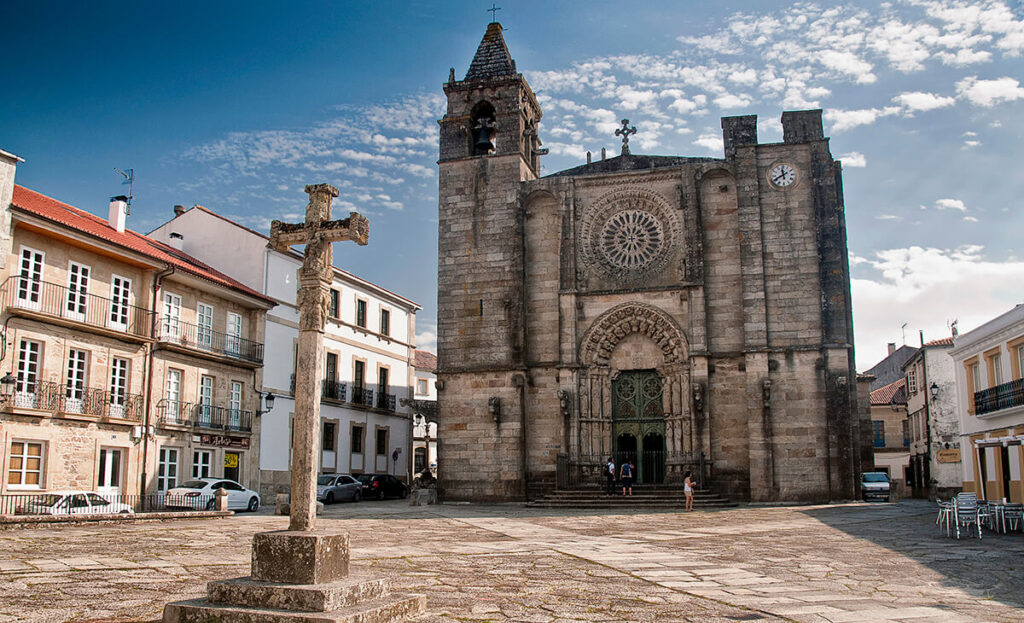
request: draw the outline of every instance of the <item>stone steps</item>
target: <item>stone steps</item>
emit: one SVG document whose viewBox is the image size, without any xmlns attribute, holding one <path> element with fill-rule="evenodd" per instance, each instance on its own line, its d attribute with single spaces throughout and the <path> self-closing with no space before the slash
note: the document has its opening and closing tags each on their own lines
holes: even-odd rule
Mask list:
<svg viewBox="0 0 1024 623">
<path fill-rule="evenodd" d="M 592 487 L 570 490 L 557 490 L 535 500 L 528 502 L 525 506 L 537 508 L 579 508 L 583 509 L 624 508 L 669 508 L 676 509 L 685 507 L 685 494 L 681 487 L 669 485 L 645 485 L 634 487 L 632 496 L 621 496 L 621 488 L 616 488 L 617 494 L 608 496 L 602 488 Z M 694 494 L 694 507 L 702 509 L 735 507 L 737 504 L 708 490 L 696 490 Z"/>
<path fill-rule="evenodd" d="M 392 594 L 361 603 L 326 612 L 304 612 L 223 604 L 212 604 L 206 600 L 200 599 L 169 604 L 165 609 L 163 622 L 174 621 L 180 623 L 384 623 L 404 620 L 408 617 L 420 615 L 426 609 L 426 595 Z"/>
</svg>

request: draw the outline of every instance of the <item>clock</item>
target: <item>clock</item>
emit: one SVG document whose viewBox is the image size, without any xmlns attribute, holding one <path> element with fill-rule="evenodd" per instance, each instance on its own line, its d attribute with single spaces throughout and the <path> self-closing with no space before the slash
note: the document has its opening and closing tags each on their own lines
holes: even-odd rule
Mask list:
<svg viewBox="0 0 1024 623">
<path fill-rule="evenodd" d="M 792 185 L 796 180 L 796 169 L 791 165 L 783 163 L 775 166 L 771 169 L 768 176 L 771 183 L 776 186 L 782 188 Z"/>
</svg>

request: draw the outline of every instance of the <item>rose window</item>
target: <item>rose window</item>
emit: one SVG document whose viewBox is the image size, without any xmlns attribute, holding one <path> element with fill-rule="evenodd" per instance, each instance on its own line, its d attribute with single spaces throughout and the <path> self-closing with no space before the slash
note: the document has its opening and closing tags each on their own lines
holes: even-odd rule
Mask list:
<svg viewBox="0 0 1024 623">
<path fill-rule="evenodd" d="M 665 237 L 661 224 L 653 214 L 644 210 L 633 209 L 617 212 L 605 222 L 600 241 L 600 248 L 605 258 L 611 265 L 628 270 L 643 269 L 655 260 L 663 244 Z"/>
</svg>

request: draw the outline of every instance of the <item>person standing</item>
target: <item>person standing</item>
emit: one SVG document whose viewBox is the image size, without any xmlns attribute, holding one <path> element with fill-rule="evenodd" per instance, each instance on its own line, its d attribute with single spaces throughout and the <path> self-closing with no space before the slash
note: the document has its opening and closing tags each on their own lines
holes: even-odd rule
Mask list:
<svg viewBox="0 0 1024 623">
<path fill-rule="evenodd" d="M 612 457 L 609 457 L 606 467 L 606 475 L 607 483 L 606 492 L 608 496 L 613 495 L 614 491 L 615 478 L 616 474 L 616 467 Z"/>
<path fill-rule="evenodd" d="M 689 512 L 693 510 L 693 491 L 695 484 L 692 478 L 692 472 L 686 471 L 684 478 L 684 491 L 686 500 L 685 505 L 685 511 Z"/>
<path fill-rule="evenodd" d="M 623 496 L 627 495 L 627 489 L 628 491 L 628 495 L 632 496 L 633 466 L 630 459 L 626 458 L 623 463 L 620 470 L 620 478 L 622 481 L 622 494 Z"/>
</svg>

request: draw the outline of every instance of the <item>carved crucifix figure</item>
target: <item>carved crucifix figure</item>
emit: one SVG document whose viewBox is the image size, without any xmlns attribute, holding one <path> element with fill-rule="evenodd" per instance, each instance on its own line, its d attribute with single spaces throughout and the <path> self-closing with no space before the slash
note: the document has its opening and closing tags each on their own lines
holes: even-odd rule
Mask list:
<svg viewBox="0 0 1024 623">
<path fill-rule="evenodd" d="M 340 192 L 328 183 L 305 186 L 309 199 L 304 223 L 292 224 L 272 221 L 269 247 L 284 254 L 293 245 L 306 245 L 305 255 L 299 275 L 298 307 L 300 315 L 300 325 L 295 386 L 295 410 L 293 422 L 290 512 L 289 530 L 310 531 L 314 527 L 316 512 L 316 482 L 319 466 L 319 443 L 321 384 L 324 365 L 323 333 L 328 310 L 330 286 L 333 278 L 332 242 L 351 240 L 362 246 L 368 243 L 369 223 L 365 216 L 352 212 L 347 219 L 331 220 L 331 202 Z"/>
</svg>

